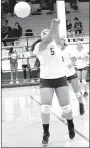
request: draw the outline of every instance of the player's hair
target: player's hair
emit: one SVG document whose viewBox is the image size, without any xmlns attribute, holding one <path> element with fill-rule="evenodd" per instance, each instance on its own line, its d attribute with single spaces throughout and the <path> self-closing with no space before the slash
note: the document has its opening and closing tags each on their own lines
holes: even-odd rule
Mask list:
<svg viewBox="0 0 90 148">
<path fill-rule="evenodd" d="M 81 45 L 81 48 L 83 48 L 83 45 L 81 41 L 80 40 L 76 42 L 78 43 L 75 45 L 78 45 L 76 46 Z"/>
<path fill-rule="evenodd" d="M 43 40 L 39 39 L 37 40 L 33 43 L 30 51 L 32 51 L 33 52 L 36 44 L 42 41 Z"/>
</svg>

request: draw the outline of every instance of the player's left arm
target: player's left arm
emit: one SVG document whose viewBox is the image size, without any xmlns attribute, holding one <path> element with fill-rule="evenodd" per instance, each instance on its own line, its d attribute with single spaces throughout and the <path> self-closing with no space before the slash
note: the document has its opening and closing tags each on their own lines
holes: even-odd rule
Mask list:
<svg viewBox="0 0 90 148">
<path fill-rule="evenodd" d="M 86 53 L 84 53 L 83 61 L 84 59 L 84 61 L 88 61 L 88 54 Z"/>
<path fill-rule="evenodd" d="M 75 66 L 76 62 L 76 57 L 71 57 L 72 65 L 73 66 Z"/>
<path fill-rule="evenodd" d="M 75 55 L 73 53 L 69 53 L 71 61 L 72 66 L 75 66 L 77 59 Z"/>
<path fill-rule="evenodd" d="M 59 35 L 59 29 L 60 20 L 57 19 L 59 22 L 59 23 L 55 25 L 57 25 L 53 34 L 53 37 L 55 41 L 58 45 L 61 45 L 61 39 Z"/>
</svg>

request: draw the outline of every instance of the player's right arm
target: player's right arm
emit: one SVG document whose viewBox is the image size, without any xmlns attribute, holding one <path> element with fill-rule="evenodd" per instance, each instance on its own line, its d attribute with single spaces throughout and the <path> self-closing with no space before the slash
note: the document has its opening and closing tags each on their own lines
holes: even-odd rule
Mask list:
<svg viewBox="0 0 90 148">
<path fill-rule="evenodd" d="M 48 43 L 52 41 L 53 33 L 55 32 L 57 25 L 55 25 L 59 23 L 58 22 L 56 18 L 52 20 L 50 30 L 47 37 L 45 38 L 43 42 Z"/>
</svg>

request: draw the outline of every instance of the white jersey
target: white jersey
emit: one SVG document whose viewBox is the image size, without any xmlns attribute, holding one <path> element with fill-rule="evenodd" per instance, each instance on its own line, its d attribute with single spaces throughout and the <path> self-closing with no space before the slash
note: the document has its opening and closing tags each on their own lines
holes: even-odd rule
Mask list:
<svg viewBox="0 0 90 148">
<path fill-rule="evenodd" d="M 77 58 L 76 63 L 77 69 L 81 69 L 86 67 L 87 65 L 87 63 L 85 59 L 84 59 L 86 55 L 87 57 L 87 52 L 86 52 L 82 49 L 83 50 L 79 51 L 76 50 L 75 54 L 76 60 Z"/>
<path fill-rule="evenodd" d="M 65 46 L 67 47 L 62 51 L 62 56 L 64 61 L 65 67 L 66 77 L 68 77 L 74 75 L 76 72 L 75 68 L 73 67 L 75 66 L 73 66 L 69 68 L 68 65 L 72 64 L 71 57 L 69 50 L 69 46 Z"/>
<path fill-rule="evenodd" d="M 45 50 L 41 51 L 39 51 L 39 47 L 40 43 L 36 44 L 35 49 L 33 53 L 36 54 L 40 62 L 40 78 L 47 79 L 54 79 L 62 77 L 66 76 L 65 75 L 65 67 L 63 61 L 62 62 L 61 50 L 56 44 L 53 40 L 52 42 L 48 44 Z"/>
<path fill-rule="evenodd" d="M 13 58 L 11 59 L 17 59 L 17 57 L 16 53 L 12 53 L 11 57 Z"/>
<path fill-rule="evenodd" d="M 22 63 L 23 65 L 27 65 L 28 63 L 28 58 L 30 57 L 30 53 L 28 52 L 23 52 L 22 55 Z M 25 58 L 25 59 L 24 60 L 24 58 Z"/>
</svg>

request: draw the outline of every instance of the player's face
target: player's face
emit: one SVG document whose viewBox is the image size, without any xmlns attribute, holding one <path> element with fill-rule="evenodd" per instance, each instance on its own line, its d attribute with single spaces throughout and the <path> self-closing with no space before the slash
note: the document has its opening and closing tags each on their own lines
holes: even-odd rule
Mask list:
<svg viewBox="0 0 90 148">
<path fill-rule="evenodd" d="M 82 50 L 82 44 L 81 43 L 77 43 L 77 50 L 80 51 Z"/>
<path fill-rule="evenodd" d="M 64 38 L 61 37 L 61 45 L 63 45 L 64 47 L 65 42 Z"/>
<path fill-rule="evenodd" d="M 41 39 L 43 40 L 48 36 L 49 30 L 50 29 L 46 29 L 42 31 L 41 34 Z"/>
</svg>

